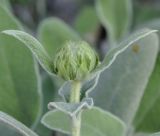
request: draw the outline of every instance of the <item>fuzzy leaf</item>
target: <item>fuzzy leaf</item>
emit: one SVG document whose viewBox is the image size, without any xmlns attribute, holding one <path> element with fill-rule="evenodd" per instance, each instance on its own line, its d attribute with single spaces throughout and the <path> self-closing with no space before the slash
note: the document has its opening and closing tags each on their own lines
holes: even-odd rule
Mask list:
<svg viewBox="0 0 160 136">
<path fill-rule="evenodd" d="M 124 36 L 128 30 L 131 22 L 130 23 L 131 19 L 131 1 L 129 0 L 96 0 L 96 7 L 98 15 L 98 16 L 100 19 L 105 28 L 108 30 L 109 34 L 109 39 L 111 44 L 118 40 Z"/>
<path fill-rule="evenodd" d="M 6 8 L 10 9 L 11 7 L 9 0 L 0 0 L 0 5 Z"/>
<path fill-rule="evenodd" d="M 106 55 L 103 61 L 102 62 L 94 72 L 93 70 L 93 74 L 95 71 L 95 73 L 97 72 L 101 72 L 110 67 L 111 64 L 115 61 L 117 56 L 123 52 L 130 46 L 137 41 L 144 38 L 149 35 L 158 31 L 155 30 L 143 29 L 139 31 L 137 31 L 134 33 L 128 38 L 122 42 L 121 41 L 120 45 L 110 50 Z"/>
<path fill-rule="evenodd" d="M 48 105 L 49 109 L 51 110 L 56 108 L 57 109 L 64 112 L 65 113 L 71 116 L 76 116 L 78 112 L 79 113 L 82 109 L 88 109 L 92 108 L 93 104 L 93 99 L 91 98 L 87 98 L 83 99 L 80 103 L 73 104 L 75 103 L 56 102 L 50 102 Z"/>
<path fill-rule="evenodd" d="M 89 110 L 84 110 L 82 113 L 82 121 L 81 132 L 81 136 L 120 136 L 124 136 L 125 130 L 125 126 L 123 122 L 116 117 L 109 113 L 102 110 L 98 108 L 95 107 Z M 71 129 L 69 124 L 71 124 L 71 120 L 69 116 L 66 114 L 60 111 L 55 110 L 47 113 L 42 119 L 42 123 L 47 127 L 53 130 L 59 131 L 64 133 L 69 134 Z"/>
<path fill-rule="evenodd" d="M 154 31 L 147 31 L 149 32 L 144 32 L 140 34 L 142 36 L 135 38 L 135 36 L 129 43 L 129 39 L 127 43 L 131 44 L 131 46 L 125 51 L 120 55 L 117 58 L 111 66 L 110 68 L 101 73 L 98 83 L 96 87 L 88 96 L 93 97 L 96 106 L 100 106 L 102 108 L 106 109 L 121 118 L 126 124 L 130 124 L 133 120 L 137 110 L 139 106 L 140 101 L 142 97 L 150 76 L 154 68 L 158 50 L 158 39 L 157 34 L 154 33 Z"/>
<path fill-rule="evenodd" d="M 81 99 L 85 98 L 83 97 L 88 97 L 88 95 L 96 86 L 98 82 L 99 78 L 100 73 L 99 75 L 99 73 L 97 74 L 83 82 L 82 84 L 81 93 Z"/>
<path fill-rule="evenodd" d="M 151 136 L 160 136 L 160 133 L 154 133 L 156 134 L 152 134 Z"/>
<path fill-rule="evenodd" d="M 75 23 L 75 28 L 81 35 L 85 35 L 89 33 L 95 32 L 98 28 L 99 24 L 99 22 L 98 18 L 96 14 L 95 8 L 91 6 L 85 6 L 80 12 L 76 18 Z M 89 21 L 88 19 L 89 16 Z"/>
<path fill-rule="evenodd" d="M 0 110 L 5 112 L 9 114 L 14 117 L 28 126 L 32 126 L 35 122 L 40 113 L 41 109 L 41 91 L 39 87 L 40 86 L 40 82 L 38 76 L 38 72 L 37 65 L 33 59 L 33 58 L 30 52 L 26 48 L 22 46 L 22 44 L 13 38 L 5 35 L 0 35 Z M 0 21 L 0 31 L 2 31 L 6 29 L 21 29 L 21 27 L 15 18 L 7 10 L 0 6 L 0 18 L 4 21 Z"/>
<path fill-rule="evenodd" d="M 42 72 L 41 75 L 42 81 L 42 85 L 43 101 L 43 116 L 48 110 L 47 106 L 49 102 L 54 100 L 56 91 L 57 89 L 51 78 L 46 72 Z M 35 130 L 34 128 L 34 131 L 40 136 L 52 136 L 52 133 L 54 133 L 43 125 L 41 123 L 39 119 L 38 125 L 37 123 Z"/>
<path fill-rule="evenodd" d="M 70 97 L 71 85 L 71 81 L 67 81 L 69 82 L 66 82 L 62 85 L 58 91 L 59 95 L 62 97 L 65 102 L 69 102 Z"/>
<path fill-rule="evenodd" d="M 150 134 L 147 134 L 147 133 L 136 133 L 136 134 L 134 134 L 133 136 L 151 136 Z M 132 135 L 131 135 L 132 136 Z"/>
<path fill-rule="evenodd" d="M 50 58 L 45 50 L 39 41 L 37 41 L 34 37 L 30 35 L 25 32 L 16 30 L 4 30 L 6 31 L 1 32 L 5 34 L 13 37 L 20 41 L 28 47 L 39 62 L 42 66 L 47 71 L 50 73 L 53 73 L 52 62 L 51 58 Z"/>
<path fill-rule="evenodd" d="M 134 125 L 136 129 L 136 131 L 151 132 L 156 132 L 160 130 L 160 119 L 158 118 L 154 118 L 157 117 L 160 113 L 159 105 L 160 101 L 160 83 L 159 85 L 160 77 L 160 54 L 159 54 L 154 70 L 150 78 L 144 94 L 138 111 L 134 122 Z"/>
<path fill-rule="evenodd" d="M 44 20 L 40 25 L 38 31 L 38 38 L 42 43 L 49 54 L 52 58 L 53 58 L 56 53 L 57 50 L 63 46 L 66 41 L 75 40 L 81 40 L 81 39 L 77 33 L 73 31 L 70 27 L 61 20 L 57 18 L 51 18 Z"/>
<path fill-rule="evenodd" d="M 148 84 L 146 88 L 137 113 L 134 121 L 134 125 L 136 129 L 136 131 L 150 132 L 151 133 L 156 132 L 160 130 L 160 119 L 158 118 L 154 118 L 157 117 L 160 113 L 159 105 L 160 99 L 160 83 L 159 85 L 160 77 L 160 54 L 159 52 L 155 67 L 150 78 L 149 79 Z M 145 26 L 159 30 L 160 30 L 160 20 L 156 20 L 158 19 L 151 21 L 147 23 L 140 27 L 145 27 Z M 160 38 L 160 33 L 158 30 L 158 34 Z"/>
<path fill-rule="evenodd" d="M 0 134 L 3 136 L 39 136 L 20 122 L 16 120 L 10 116 L 2 112 L 0 112 Z"/>
<path fill-rule="evenodd" d="M 92 91 L 95 87 L 97 84 L 99 78 L 99 74 L 94 75 L 93 77 L 86 80 L 82 83 L 81 92 L 81 100 L 86 97 L 88 97 L 88 93 Z M 69 102 L 70 97 L 71 85 L 71 81 L 67 81 L 69 82 L 65 82 L 61 87 L 58 92 L 59 92 L 59 94 L 63 99 L 65 102 Z"/>
</svg>

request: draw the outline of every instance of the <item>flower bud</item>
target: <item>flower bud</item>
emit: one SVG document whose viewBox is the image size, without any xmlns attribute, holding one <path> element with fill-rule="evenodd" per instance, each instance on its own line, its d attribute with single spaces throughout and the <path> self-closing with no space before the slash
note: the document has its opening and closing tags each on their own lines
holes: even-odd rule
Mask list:
<svg viewBox="0 0 160 136">
<path fill-rule="evenodd" d="M 98 57 L 96 53 L 88 44 L 88 43 L 82 41 L 78 42 L 72 42 L 70 41 L 65 44 L 56 55 L 54 61 L 54 72 L 58 75 L 65 80 L 83 80 L 91 71 L 95 69 L 99 62 L 99 61 Z"/>
</svg>

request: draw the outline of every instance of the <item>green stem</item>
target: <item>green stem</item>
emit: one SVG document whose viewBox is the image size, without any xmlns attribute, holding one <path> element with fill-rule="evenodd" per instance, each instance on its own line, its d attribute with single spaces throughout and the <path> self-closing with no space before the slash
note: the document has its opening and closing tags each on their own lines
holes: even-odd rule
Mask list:
<svg viewBox="0 0 160 136">
<path fill-rule="evenodd" d="M 72 81 L 72 87 L 70 99 L 70 103 L 79 103 L 80 101 L 80 96 L 81 82 L 79 81 Z"/>
<path fill-rule="evenodd" d="M 79 81 L 73 81 L 72 83 L 72 87 L 70 99 L 70 103 L 79 103 L 80 101 L 80 96 L 81 82 Z M 71 132 L 71 136 L 80 136 L 81 121 L 81 114 L 79 113 L 76 117 L 72 117 L 72 125 L 71 130 L 72 128 Z"/>
</svg>

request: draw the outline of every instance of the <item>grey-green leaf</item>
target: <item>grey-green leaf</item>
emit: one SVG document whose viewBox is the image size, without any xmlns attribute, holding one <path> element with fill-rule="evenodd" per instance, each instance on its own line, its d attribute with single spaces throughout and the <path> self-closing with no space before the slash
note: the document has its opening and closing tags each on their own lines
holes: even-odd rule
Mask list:
<svg viewBox="0 0 160 136">
<path fill-rule="evenodd" d="M 134 125 L 136 129 L 136 131 L 151 132 L 156 132 L 160 130 L 160 119 L 154 117 L 158 117 L 158 116 L 160 113 L 159 105 L 160 101 L 160 83 L 159 85 L 160 77 L 160 54 L 157 59 L 157 61 L 153 72 L 150 78 L 147 86 L 140 104 L 139 109 L 136 115 L 136 117 L 134 121 Z"/>
<path fill-rule="evenodd" d="M 155 66 L 151 76 L 149 79 L 148 83 L 146 88 L 137 113 L 134 121 L 134 125 L 136 129 L 136 131 L 150 132 L 151 133 L 156 132 L 160 130 L 160 122 L 159 118 L 154 118 L 157 117 L 160 113 L 159 107 L 160 97 L 160 83 L 159 85 L 160 77 L 160 53 L 159 53 L 157 58 Z M 142 25 L 141 27 L 146 27 L 146 26 L 150 28 L 160 30 L 160 20 L 158 19 L 156 19 Z M 159 30 L 157 34 L 159 35 L 160 38 L 160 34 Z"/>
<path fill-rule="evenodd" d="M 158 133 L 153 134 L 150 136 L 160 136 L 160 132 Z"/>
<path fill-rule="evenodd" d="M 36 58 L 45 70 L 51 74 L 51 73 L 53 74 L 52 60 L 51 59 L 48 54 L 45 50 L 44 48 L 39 41 L 34 38 L 34 37 L 30 35 L 25 32 L 16 30 L 6 30 L 1 33 L 3 33 L 7 35 L 9 35 L 17 39 L 27 46 L 31 51 Z"/>
<path fill-rule="evenodd" d="M 87 38 L 91 38 L 87 36 L 91 36 L 89 34 L 93 33 L 93 32 L 97 31 L 97 30 L 99 26 L 99 22 L 98 17 L 97 17 L 95 8 L 91 6 L 85 6 L 80 12 L 76 18 L 75 21 L 75 28 L 81 35 L 86 37 Z M 89 20 L 88 18 L 89 16 Z"/>
<path fill-rule="evenodd" d="M 86 97 L 88 97 L 88 93 L 92 91 L 95 87 L 97 84 L 99 77 L 99 73 L 97 74 L 92 77 L 87 79 L 83 82 L 82 81 L 81 94 L 81 100 Z M 71 85 L 71 81 L 67 81 L 69 82 L 66 82 L 60 87 L 59 92 L 58 90 L 60 96 L 62 97 L 65 102 L 69 102 L 70 97 Z"/>
<path fill-rule="evenodd" d="M 32 126 L 35 122 L 40 113 L 41 109 L 41 97 L 40 82 L 38 76 L 38 72 L 37 65 L 33 59 L 32 55 L 29 51 L 29 50 L 22 46 L 22 44 L 13 38 L 5 35 L 0 35 L 0 110 L 5 112 L 9 114 L 14 117 L 28 126 Z M 2 31 L 6 29 L 21 29 L 21 27 L 17 21 L 10 12 L 0 6 L 0 19 L 4 21 L 0 21 L 0 31 Z"/>
<path fill-rule="evenodd" d="M 115 60 L 117 56 L 123 52 L 130 46 L 137 41 L 146 37 L 147 36 L 152 34 L 153 33 L 157 32 L 156 30 L 144 29 L 137 31 L 130 36 L 131 37 L 126 38 L 126 40 L 124 40 L 124 41 L 120 43 L 120 45 L 110 50 L 106 55 L 104 59 L 101 64 L 97 67 L 95 71 L 93 71 L 93 73 L 96 72 L 101 72 L 110 67 L 110 66 Z"/>
<path fill-rule="evenodd" d="M 139 106 L 140 101 L 142 97 L 150 76 L 154 68 L 159 46 L 157 34 L 153 33 L 155 31 L 149 31 L 144 33 L 140 36 L 136 37 L 136 40 L 133 40 L 126 42 L 132 45 L 125 51 L 120 55 L 117 58 L 111 66 L 103 72 L 102 72 L 100 76 L 99 81 L 96 87 L 91 93 L 89 96 L 94 98 L 95 105 L 99 106 L 110 111 L 122 119 L 125 123 L 129 124 L 132 122 L 137 110 Z"/>
<path fill-rule="evenodd" d="M 39 136 L 20 122 L 8 115 L 0 111 L 0 132 L 1 136 Z"/>
<path fill-rule="evenodd" d="M 66 23 L 61 20 L 57 18 L 51 18 L 44 20 L 40 25 L 38 31 L 38 38 L 42 43 L 49 54 L 52 58 L 53 58 L 56 53 L 58 49 L 62 47 L 66 41 L 75 40 L 77 41 L 81 40 L 81 39 L 77 33 L 69 27 Z"/>
<path fill-rule="evenodd" d="M 8 9 L 12 8 L 11 7 L 9 0 L 0 0 L 0 5 Z"/>
<path fill-rule="evenodd" d="M 91 98 L 85 98 L 79 103 L 75 103 L 77 104 L 72 103 L 58 102 L 50 102 L 48 105 L 48 107 L 50 110 L 57 109 L 71 116 L 71 117 L 75 116 L 83 109 L 91 109 L 93 106 L 93 99 Z"/>
<path fill-rule="evenodd" d="M 109 113 L 102 110 L 98 108 L 95 107 L 89 110 L 84 110 L 82 113 L 82 121 L 81 132 L 81 136 L 124 136 L 126 127 L 123 122 L 116 117 Z M 47 113 L 42 119 L 42 123 L 47 127 L 53 130 L 56 130 L 64 133 L 69 134 L 71 129 L 69 124 L 71 123 L 70 117 L 66 114 L 60 111 L 55 110 Z"/>
<path fill-rule="evenodd" d="M 51 77 L 45 72 L 41 72 L 42 85 L 43 101 L 43 106 L 42 104 L 43 108 L 42 106 L 43 110 L 43 114 L 42 117 L 48 110 L 47 106 L 48 104 L 48 103 L 54 100 L 56 92 L 58 91 L 56 91 L 57 89 L 55 83 L 53 82 Z M 38 125 L 37 123 L 35 130 L 34 128 L 34 131 L 40 136 L 52 136 L 52 133 L 54 133 L 43 125 L 41 123 L 39 119 Z"/>
<path fill-rule="evenodd" d="M 98 16 L 100 19 L 105 28 L 108 30 L 109 36 L 110 44 L 112 44 L 124 36 L 128 30 L 131 22 L 132 11 L 130 10 L 132 9 L 131 4 L 131 0 L 117 0 L 96 0 L 96 7 L 98 15 Z"/>
<path fill-rule="evenodd" d="M 58 91 L 59 95 L 62 97 L 65 102 L 69 102 L 70 97 L 71 85 L 71 81 L 68 81 L 66 82 L 62 85 Z"/>
<path fill-rule="evenodd" d="M 82 83 L 81 94 L 81 99 L 85 98 L 83 97 L 88 97 L 88 95 L 92 90 L 93 92 L 93 90 L 96 86 L 98 82 L 100 74 L 98 74 L 100 73 L 96 74 L 92 77 L 91 77 Z"/>
<path fill-rule="evenodd" d="M 152 136 L 150 134 L 141 132 L 141 133 L 137 133 L 133 135 L 133 136 Z M 130 136 L 130 135 L 129 135 Z M 131 136 L 132 136 L 132 135 Z"/>
</svg>

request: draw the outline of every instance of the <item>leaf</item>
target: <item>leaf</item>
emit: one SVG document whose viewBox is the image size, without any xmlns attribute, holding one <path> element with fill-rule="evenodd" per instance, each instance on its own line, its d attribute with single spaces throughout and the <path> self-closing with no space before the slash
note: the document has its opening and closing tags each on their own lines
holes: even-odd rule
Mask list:
<svg viewBox="0 0 160 136">
<path fill-rule="evenodd" d="M 132 136 L 152 136 L 150 134 L 144 133 L 137 133 Z"/>
<path fill-rule="evenodd" d="M 123 122 L 116 117 L 109 113 L 102 110 L 98 108 L 95 107 L 89 110 L 84 110 L 82 113 L 82 121 L 81 132 L 81 136 L 120 136 L 124 136 L 125 130 L 125 126 Z M 70 117 L 66 114 L 60 111 L 55 110 L 47 113 L 42 119 L 42 123 L 47 127 L 53 130 L 59 131 L 68 134 L 70 134 L 70 129 L 71 129 L 69 124 L 71 123 Z"/>
<path fill-rule="evenodd" d="M 54 84 L 54 80 L 52 80 L 52 77 L 48 76 L 49 75 L 45 72 L 44 71 L 41 75 L 42 81 L 43 98 L 43 105 L 44 105 L 43 109 L 43 113 L 47 112 L 48 111 L 48 107 L 47 107 L 49 102 L 53 101 L 55 99 L 55 95 L 57 91 L 57 88 L 55 82 Z"/>
<path fill-rule="evenodd" d="M 0 90 L 0 110 L 5 112 L 9 114 L 25 124 L 25 125 L 30 126 L 34 126 L 32 125 L 36 123 L 36 121 L 39 116 L 41 109 L 41 97 L 40 82 L 38 76 L 38 71 L 37 66 L 32 57 L 32 56 L 28 50 L 24 47 L 23 47 L 21 43 L 10 37 L 4 35 L 0 35 Z M 0 21 L 0 31 L 7 29 L 21 29 L 20 25 L 19 24 L 11 14 L 6 10 L 0 6 L 0 18 L 4 21 Z"/>
<path fill-rule="evenodd" d="M 131 24 L 131 13 L 132 15 L 131 9 L 132 9 L 131 5 L 131 1 L 129 0 L 96 0 L 96 7 L 98 15 L 99 18 L 104 26 L 108 31 L 109 34 L 109 38 L 110 44 L 114 44 L 113 43 L 121 38 L 128 32 L 130 24 Z"/>
<path fill-rule="evenodd" d="M 136 37 L 136 41 L 134 37 L 129 43 L 130 40 L 127 40 L 128 42 L 131 46 L 125 50 L 122 54 L 120 54 L 110 67 L 103 72 L 101 74 L 98 83 L 96 87 L 88 96 L 93 97 L 95 105 L 107 110 L 119 117 L 130 127 L 131 124 L 135 116 L 136 112 L 137 111 L 142 97 L 150 76 L 154 68 L 158 50 L 158 38 L 156 34 L 154 33 L 149 33 L 152 31 L 148 32 L 137 38 Z M 126 41 L 124 44 L 122 43 L 121 45 L 126 45 Z"/>
<path fill-rule="evenodd" d="M 80 12 L 76 18 L 75 21 L 75 28 L 82 36 L 96 31 L 99 25 L 99 21 L 97 16 L 96 13 L 95 8 L 91 6 L 85 6 Z"/>
<path fill-rule="evenodd" d="M 160 136 L 160 133 L 154 133 L 156 134 L 152 134 L 151 136 Z"/>
<path fill-rule="evenodd" d="M 92 91 L 95 87 L 97 84 L 99 78 L 99 74 L 94 75 L 93 77 L 86 79 L 83 83 L 82 81 L 82 86 L 80 92 L 81 90 L 80 94 L 81 92 L 81 100 L 86 97 L 88 97 L 88 93 Z M 71 85 L 71 81 L 68 81 L 66 82 L 60 87 L 59 92 L 58 90 L 60 96 L 62 97 L 65 102 L 69 102 L 70 97 Z"/>
<path fill-rule="evenodd" d="M 0 131 L 1 135 L 6 136 L 39 136 L 20 122 L 8 115 L 2 112 L 0 112 Z"/>
<path fill-rule="evenodd" d="M 43 115 L 41 117 L 48 111 L 47 104 L 48 106 L 48 103 L 54 100 L 56 91 L 57 89 L 50 76 L 47 76 L 49 75 L 45 72 L 43 72 L 41 73 L 42 85 L 43 101 Z M 41 123 L 39 119 L 38 125 L 37 123 L 35 130 L 34 128 L 34 131 L 40 136 L 52 136 L 53 132 L 47 128 L 43 125 Z"/>
<path fill-rule="evenodd" d="M 71 85 L 71 81 L 68 81 L 66 82 L 62 85 L 58 91 L 59 95 L 62 97 L 65 102 L 69 102 L 70 97 Z"/>
<path fill-rule="evenodd" d="M 0 5 L 6 8 L 11 9 L 11 6 L 9 0 L 0 0 Z"/>
<path fill-rule="evenodd" d="M 81 99 L 85 98 L 83 97 L 88 97 L 88 95 L 92 90 L 93 92 L 93 90 L 96 86 L 98 82 L 99 78 L 99 74 L 100 76 L 99 72 L 98 74 L 96 74 L 92 77 L 88 79 L 82 83 L 81 94 Z"/>
<path fill-rule="evenodd" d="M 78 113 L 83 109 L 91 109 L 93 106 L 93 99 L 91 98 L 85 98 L 79 103 L 75 103 L 77 104 L 73 103 L 57 102 L 51 102 L 48 104 L 48 108 L 51 110 L 55 109 L 55 108 L 71 116 L 72 117 L 77 115 L 77 113 Z"/>
<path fill-rule="evenodd" d="M 81 40 L 81 39 L 77 33 L 73 30 L 66 24 L 61 20 L 57 18 L 51 18 L 44 20 L 40 25 L 38 29 L 38 38 L 44 46 L 47 51 L 52 58 L 53 58 L 57 50 L 63 46 L 66 41 L 73 40 Z"/>
<path fill-rule="evenodd" d="M 6 30 L 2 32 L 2 33 L 13 37 L 20 41 L 28 47 L 39 62 L 44 69 L 50 73 L 53 73 L 52 61 L 50 57 L 49 57 L 47 53 L 41 44 L 42 43 L 40 43 L 33 37 L 25 32 L 16 30 Z"/>
<path fill-rule="evenodd" d="M 159 106 L 160 98 L 160 92 L 159 94 L 160 88 L 159 82 L 160 78 L 160 53 L 159 53 L 157 58 L 155 66 L 151 76 L 149 79 L 148 83 L 140 105 L 134 121 L 134 123 L 136 131 L 150 132 L 151 133 L 156 132 L 160 130 L 160 122 L 159 118 L 155 118 L 160 114 Z M 146 26 L 150 28 L 154 28 L 155 29 L 160 30 L 160 21 L 159 19 L 155 19 L 155 20 L 148 22 L 142 25 L 141 27 L 146 27 Z M 160 34 L 158 30 L 158 34 L 160 38 Z"/>
<path fill-rule="evenodd" d="M 47 128 L 39 122 L 35 129 L 34 128 L 34 132 L 35 132 L 40 136 L 53 136 L 53 131 L 51 131 L 51 130 Z M 17 136 L 17 135 L 16 134 L 16 136 Z"/>
<path fill-rule="evenodd" d="M 134 33 L 128 38 L 122 42 L 121 41 L 120 45 L 110 50 L 106 55 L 104 59 L 100 65 L 92 72 L 94 73 L 101 72 L 110 67 L 113 62 L 115 61 L 117 56 L 123 52 L 130 46 L 135 42 L 146 37 L 147 36 L 158 31 L 155 30 L 143 29 L 139 31 L 137 31 Z"/>
<path fill-rule="evenodd" d="M 2 20 L 3 18 L 3 23 L 1 20 L 0 25 L 0 31 L 5 30 L 3 29 L 13 28 L 18 29 L 16 28 L 22 29 L 22 26 L 20 24 L 10 12 L 5 8 L 4 9 L 5 6 L 0 4 L 0 11 L 1 9 L 0 16 Z M 8 22 L 9 23 L 4 23 L 4 22 Z"/>
<path fill-rule="evenodd" d="M 160 83 L 159 85 L 160 77 L 160 53 L 159 56 L 158 56 L 154 70 L 150 78 L 147 86 L 145 90 L 145 92 L 141 101 L 138 112 L 137 111 L 136 117 L 134 121 L 134 125 L 136 129 L 136 131 L 149 132 L 156 132 L 160 130 L 160 119 L 158 118 L 157 118 L 160 113 L 159 105 L 160 101 Z"/>
</svg>

